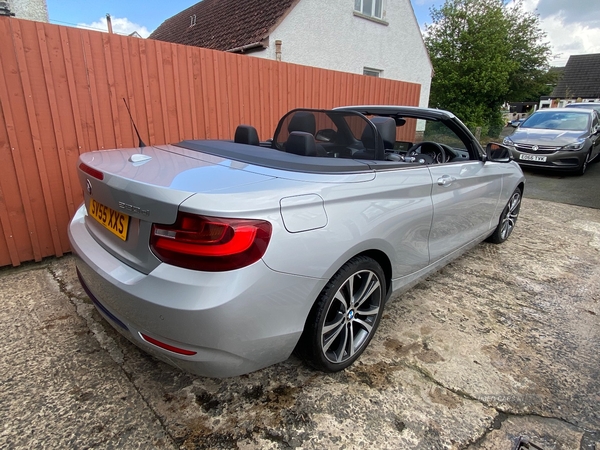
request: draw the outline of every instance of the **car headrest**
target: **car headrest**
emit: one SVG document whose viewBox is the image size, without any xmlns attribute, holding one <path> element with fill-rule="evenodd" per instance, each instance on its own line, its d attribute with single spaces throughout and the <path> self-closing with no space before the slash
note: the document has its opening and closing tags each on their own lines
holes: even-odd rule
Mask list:
<svg viewBox="0 0 600 450">
<path fill-rule="evenodd" d="M 316 129 L 316 125 L 315 116 L 311 112 L 303 111 L 299 111 L 294 114 L 289 123 L 288 128 L 288 132 L 290 133 L 298 131 L 302 132 L 309 133 L 314 136 Z"/>
<path fill-rule="evenodd" d="M 260 141 L 258 136 L 257 131 L 254 127 L 246 125 L 239 125 L 236 129 L 234 137 L 234 142 L 239 143 L 258 146 L 260 145 Z"/>
<path fill-rule="evenodd" d="M 292 131 L 287 140 L 285 147 L 286 152 L 304 156 L 317 156 L 317 151 L 316 146 L 313 135 L 309 133 L 297 131 Z"/>
<path fill-rule="evenodd" d="M 396 123 L 394 119 L 389 117 L 372 117 L 370 120 L 376 128 L 384 143 L 384 149 L 393 149 L 396 139 Z M 374 149 L 375 147 L 374 136 L 371 127 L 367 126 L 362 133 L 361 140 L 367 149 Z"/>
</svg>

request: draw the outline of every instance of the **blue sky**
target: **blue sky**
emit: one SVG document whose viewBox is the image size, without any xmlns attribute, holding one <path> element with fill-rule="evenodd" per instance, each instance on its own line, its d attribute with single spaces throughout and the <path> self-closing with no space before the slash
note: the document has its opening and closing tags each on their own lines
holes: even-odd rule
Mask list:
<svg viewBox="0 0 600 450">
<path fill-rule="evenodd" d="M 150 0 L 98 0 L 94 2 L 86 2 L 83 8 L 81 0 L 47 0 L 50 22 L 75 25 L 80 23 L 91 24 L 99 21 L 109 12 L 113 18 L 127 18 L 130 22 L 146 28 L 150 33 L 164 20 L 194 4 L 198 0 L 170 0 L 166 1 Z M 429 21 L 429 6 L 434 3 L 439 4 L 443 2 L 442 0 L 411 0 L 418 20 L 421 24 L 425 21 Z"/>
<path fill-rule="evenodd" d="M 199 0 L 99 0 L 88 2 L 83 6 L 81 0 L 47 0 L 50 22 L 59 24 L 77 26 L 86 26 L 97 29 L 106 30 L 106 13 L 111 13 L 114 31 L 125 35 L 137 30 L 144 38 L 166 19 L 194 4 Z M 523 0 L 524 10 L 539 13 L 542 28 L 547 34 L 547 39 L 552 45 L 554 56 L 551 64 L 559 66 L 565 64 L 569 56 L 573 54 L 600 53 L 600 0 Z M 430 6 L 440 6 L 444 0 L 411 0 L 418 21 L 421 26 L 431 22 L 429 12 Z M 401 0 L 386 0 L 392 2 Z"/>
<path fill-rule="evenodd" d="M 114 18 L 126 18 L 131 22 L 152 31 L 166 19 L 194 4 L 195 0 L 169 0 L 165 1 L 151 0 L 99 0 L 92 2 L 81 2 L 81 0 L 47 0 L 48 11 L 51 22 L 75 25 L 80 23 L 91 24 L 98 21 L 108 13 Z"/>
</svg>

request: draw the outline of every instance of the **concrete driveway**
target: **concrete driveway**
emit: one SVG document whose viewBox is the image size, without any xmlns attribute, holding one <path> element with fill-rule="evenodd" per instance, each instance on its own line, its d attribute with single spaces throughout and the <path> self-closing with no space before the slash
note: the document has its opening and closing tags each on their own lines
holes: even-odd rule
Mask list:
<svg viewBox="0 0 600 450">
<path fill-rule="evenodd" d="M 600 210 L 525 199 L 516 231 L 505 245 L 482 244 L 391 303 L 367 352 L 354 366 L 338 374 L 325 374 L 313 371 L 296 358 L 246 376 L 222 380 L 199 378 L 176 370 L 149 357 L 121 337 L 97 313 L 77 283 L 71 256 L 0 271 L 0 349 L 0 448 L 119 448 L 402 449 L 513 449 L 523 435 L 541 449 L 600 449 Z"/>
</svg>

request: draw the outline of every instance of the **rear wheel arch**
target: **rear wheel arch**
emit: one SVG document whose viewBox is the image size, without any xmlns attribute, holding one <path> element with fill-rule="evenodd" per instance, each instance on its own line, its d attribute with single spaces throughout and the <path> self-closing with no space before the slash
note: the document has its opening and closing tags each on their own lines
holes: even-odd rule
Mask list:
<svg viewBox="0 0 600 450">
<path fill-rule="evenodd" d="M 372 259 L 379 264 L 383 271 L 387 289 L 386 294 L 390 294 L 391 290 L 393 272 L 391 259 L 386 252 L 374 246 L 367 250 L 362 250 L 354 249 L 355 253 L 346 254 L 346 257 L 342 260 L 338 260 L 337 264 L 332 265 L 335 269 L 327 272 L 329 275 L 326 274 L 324 278 L 331 279 L 342 267 L 355 258 L 362 256 L 365 256 Z"/>
<path fill-rule="evenodd" d="M 389 294 L 391 292 L 392 280 L 392 265 L 390 260 L 387 254 L 380 250 L 372 249 L 360 253 L 355 256 L 365 256 L 370 258 L 376 261 L 381 267 L 384 273 L 387 290 L 386 294 Z"/>
<path fill-rule="evenodd" d="M 374 260 L 380 265 L 384 272 L 386 284 L 390 287 L 393 274 L 393 268 L 396 262 L 394 258 L 395 250 L 393 246 L 388 242 L 381 238 L 369 238 L 355 245 L 348 246 L 346 250 L 340 254 L 338 258 L 328 263 L 328 269 L 319 275 L 319 278 L 329 280 L 346 264 L 351 260 L 360 256 L 366 256 Z M 315 247 L 313 252 L 308 255 L 318 254 L 319 248 Z M 306 258 L 309 265 L 310 256 Z"/>
<path fill-rule="evenodd" d="M 358 257 L 364 256 L 372 259 L 379 264 L 383 271 L 386 285 L 386 301 L 390 294 L 392 289 L 392 279 L 393 273 L 391 260 L 385 252 L 379 249 L 372 248 L 372 249 L 361 251 L 344 260 L 335 267 L 335 269 L 328 278 L 329 280 L 343 268 L 347 264 L 354 259 Z M 311 309 L 317 301 L 318 297 L 313 300 L 311 307 Z M 305 320 L 304 328 L 306 328 L 306 318 Z"/>
</svg>

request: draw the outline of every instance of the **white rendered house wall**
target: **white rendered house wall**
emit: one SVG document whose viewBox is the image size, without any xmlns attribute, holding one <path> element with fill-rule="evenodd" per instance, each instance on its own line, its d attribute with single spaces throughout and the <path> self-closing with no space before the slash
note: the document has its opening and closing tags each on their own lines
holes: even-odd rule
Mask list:
<svg viewBox="0 0 600 450">
<path fill-rule="evenodd" d="M 281 61 L 353 73 L 363 74 L 364 68 L 381 70 L 381 76 L 385 78 L 417 83 L 421 85 L 419 106 L 428 106 L 432 68 L 424 43 L 409 0 L 383 0 L 383 21 L 373 21 L 355 14 L 354 9 L 355 0 L 300 0 L 269 37 L 268 49 L 250 54 L 270 59 L 276 59 L 276 40 L 281 40 Z"/>
<path fill-rule="evenodd" d="M 46 0 L 8 0 L 9 5 L 11 12 L 15 13 L 16 18 L 45 22 L 49 22 Z"/>
</svg>

